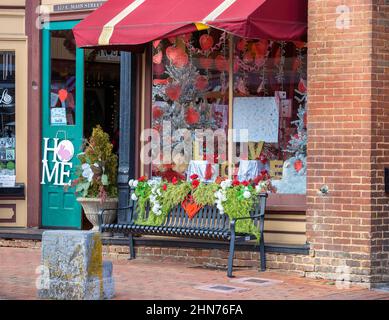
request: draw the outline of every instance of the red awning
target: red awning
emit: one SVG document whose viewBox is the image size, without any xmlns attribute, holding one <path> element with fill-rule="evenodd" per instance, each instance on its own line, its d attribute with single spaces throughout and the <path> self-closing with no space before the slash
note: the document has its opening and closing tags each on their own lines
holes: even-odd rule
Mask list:
<svg viewBox="0 0 389 320">
<path fill-rule="evenodd" d="M 111 46 L 133 46 L 147 43 L 154 40 L 178 35 L 211 27 L 224 30 L 240 37 L 255 39 L 262 38 L 277 40 L 305 40 L 307 31 L 307 0 L 172 0 L 110 0 L 77 25 L 73 30 L 76 40 L 77 46 L 82 47 Z"/>
</svg>

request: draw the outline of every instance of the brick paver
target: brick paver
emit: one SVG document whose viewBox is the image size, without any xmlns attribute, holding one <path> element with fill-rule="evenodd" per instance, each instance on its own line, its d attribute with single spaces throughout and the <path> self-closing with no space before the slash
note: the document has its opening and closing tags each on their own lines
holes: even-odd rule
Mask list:
<svg viewBox="0 0 389 320">
<path fill-rule="evenodd" d="M 384 299 L 389 300 L 389 292 L 370 290 L 355 286 L 341 289 L 327 281 L 309 279 L 273 272 L 267 272 L 261 273 L 254 270 L 237 269 L 235 273 L 236 278 L 251 277 L 256 277 L 283 281 L 269 286 L 257 286 L 233 282 L 225 276 L 225 271 L 206 269 L 199 267 L 176 263 L 167 263 L 151 262 L 138 259 L 133 261 L 114 261 L 114 275 L 116 283 L 116 299 L 163 299 L 167 300 L 182 299 L 256 299 L 260 300 L 267 299 Z M 41 251 L 32 249 L 6 248 L 0 246 L 0 299 L 36 299 L 35 283 L 37 276 L 36 269 L 39 265 Z M 250 288 L 248 291 L 227 294 L 200 290 L 196 287 L 217 284 Z"/>
</svg>

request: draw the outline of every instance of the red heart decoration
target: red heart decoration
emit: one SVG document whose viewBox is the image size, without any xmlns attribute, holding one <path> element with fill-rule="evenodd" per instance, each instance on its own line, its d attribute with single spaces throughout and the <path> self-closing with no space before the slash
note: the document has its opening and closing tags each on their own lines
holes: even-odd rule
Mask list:
<svg viewBox="0 0 389 320">
<path fill-rule="evenodd" d="M 171 46 L 166 49 L 166 54 L 168 58 L 168 59 L 172 61 L 173 60 L 177 57 L 178 53 L 178 52 L 176 47 Z"/>
<path fill-rule="evenodd" d="M 220 72 L 227 71 L 228 69 L 228 64 L 227 60 L 224 56 L 220 55 L 218 55 L 215 60 L 215 64 L 218 71 L 219 70 Z"/>
<path fill-rule="evenodd" d="M 64 89 L 60 89 L 62 90 L 59 90 L 58 94 L 59 98 L 62 103 L 65 101 L 66 101 L 66 100 L 68 96 L 68 91 Z"/>
<path fill-rule="evenodd" d="M 296 47 L 296 48 L 301 49 L 305 47 L 305 42 L 303 42 L 295 41 L 294 43 Z"/>
<path fill-rule="evenodd" d="M 204 75 L 200 75 L 196 77 L 195 86 L 197 90 L 203 91 L 208 88 L 209 83 L 207 77 L 203 76 Z"/>
<path fill-rule="evenodd" d="M 162 40 L 156 40 L 154 41 L 153 42 L 153 47 L 156 48 L 158 47 L 161 41 Z"/>
<path fill-rule="evenodd" d="M 303 79 L 300 79 L 299 86 L 298 84 L 298 89 L 301 93 L 305 93 L 307 90 L 305 82 Z"/>
<path fill-rule="evenodd" d="M 182 68 L 188 64 L 189 58 L 187 54 L 186 53 L 182 53 L 178 52 L 180 53 L 172 60 L 173 65 L 177 67 L 178 68 Z"/>
<path fill-rule="evenodd" d="M 253 45 L 253 49 L 256 55 L 263 58 L 266 54 L 268 49 L 269 44 L 268 40 L 260 40 Z"/>
<path fill-rule="evenodd" d="M 185 121 L 188 123 L 186 124 L 192 125 L 198 123 L 200 119 L 200 115 L 193 107 L 189 107 L 187 111 L 185 117 Z"/>
<path fill-rule="evenodd" d="M 181 86 L 177 84 L 173 84 L 169 86 L 168 86 L 165 91 L 166 95 L 168 96 L 170 100 L 174 101 L 178 100 L 181 94 Z"/>
<path fill-rule="evenodd" d="M 199 59 L 199 63 L 202 68 L 205 69 L 210 69 L 213 63 L 213 60 L 210 58 L 204 57 L 200 57 Z"/>
<path fill-rule="evenodd" d="M 153 63 L 156 64 L 161 64 L 163 56 L 162 52 L 160 50 L 158 53 L 153 56 Z"/>
<path fill-rule="evenodd" d="M 303 162 L 300 160 L 296 160 L 294 164 L 294 167 L 297 173 L 298 172 L 303 168 Z"/>
<path fill-rule="evenodd" d="M 248 42 L 244 39 L 240 39 L 237 44 L 237 49 L 242 52 L 246 49 L 247 43 Z"/>
<path fill-rule="evenodd" d="M 182 203 L 182 207 L 185 211 L 191 220 L 192 219 L 195 217 L 195 216 L 203 207 L 195 203 L 195 202 L 192 196 L 188 196 Z"/>
<path fill-rule="evenodd" d="M 160 106 L 154 106 L 152 109 L 153 120 L 154 119 L 158 119 L 163 116 L 164 113 Z"/>
<path fill-rule="evenodd" d="M 203 49 L 201 50 L 207 51 L 211 49 L 214 43 L 214 41 L 213 37 L 207 34 L 205 34 L 201 36 L 199 40 L 200 46 Z"/>
</svg>

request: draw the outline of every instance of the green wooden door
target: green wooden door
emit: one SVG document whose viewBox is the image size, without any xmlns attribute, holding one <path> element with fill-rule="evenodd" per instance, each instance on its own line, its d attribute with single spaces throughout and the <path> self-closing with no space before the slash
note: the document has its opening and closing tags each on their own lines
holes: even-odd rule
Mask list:
<svg viewBox="0 0 389 320">
<path fill-rule="evenodd" d="M 43 43 L 42 72 L 42 181 L 42 226 L 49 228 L 58 228 L 81 229 L 81 208 L 76 199 L 74 188 L 68 188 L 63 185 L 70 183 L 78 164 L 77 155 L 81 149 L 83 134 L 84 65 L 84 51 L 76 47 L 71 29 L 79 22 L 77 21 L 47 23 L 42 31 Z M 71 159 L 64 162 L 58 159 L 63 158 L 63 152 L 59 158 L 59 145 L 68 155 L 72 144 L 74 148 L 74 155 Z M 66 144 L 61 144 L 62 140 L 66 140 Z"/>
</svg>

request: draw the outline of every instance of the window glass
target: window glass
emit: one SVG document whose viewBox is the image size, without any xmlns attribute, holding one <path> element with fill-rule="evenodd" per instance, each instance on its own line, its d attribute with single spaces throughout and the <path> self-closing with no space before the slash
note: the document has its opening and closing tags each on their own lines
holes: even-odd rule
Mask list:
<svg viewBox="0 0 389 320">
<path fill-rule="evenodd" d="M 248 132 L 248 139 L 238 136 L 234 141 L 248 144 L 247 153 L 240 155 L 239 163 L 235 166 L 235 174 L 241 181 L 248 178 L 262 180 L 271 178 L 273 185 L 278 193 L 304 194 L 306 190 L 306 145 L 307 141 L 306 120 L 306 49 L 304 43 L 284 42 L 274 42 L 266 40 L 257 40 L 251 41 L 236 38 L 234 42 L 234 83 L 233 124 L 234 129 L 241 129 L 246 128 Z"/>
<path fill-rule="evenodd" d="M 64 125 L 75 125 L 75 110 L 76 106 L 75 102 L 76 92 L 76 46 L 73 34 L 71 30 L 51 31 L 51 76 L 50 99 L 50 121 L 51 125 L 59 126 Z"/>
<path fill-rule="evenodd" d="M 0 51 L 0 187 L 15 186 L 15 143 L 16 145 L 15 136 L 15 53 L 8 51 Z"/>
<path fill-rule="evenodd" d="M 306 86 L 306 43 L 294 42 L 279 42 L 267 40 L 248 40 L 234 37 L 230 56 L 229 35 L 220 31 L 212 29 L 153 42 L 153 75 L 151 121 L 152 130 L 152 176 L 170 180 L 174 177 L 186 180 L 193 173 L 198 174 L 203 181 L 213 181 L 228 174 L 241 181 L 250 180 L 254 181 L 271 180 L 274 192 L 294 194 L 306 194 L 306 145 L 307 141 Z M 233 70 L 231 82 L 234 87 L 230 87 L 229 70 Z M 176 152 L 190 145 L 190 151 Z M 234 101 L 228 101 L 231 93 Z"/>
<path fill-rule="evenodd" d="M 203 161 L 222 162 L 227 160 L 227 155 L 222 145 L 228 126 L 229 94 L 228 90 L 229 80 L 229 47 L 227 34 L 216 30 L 210 30 L 153 42 L 153 79 L 152 102 L 152 125 L 155 135 L 153 139 L 154 155 L 152 174 L 169 180 L 175 177 L 185 179 L 185 175 L 191 172 L 190 166 L 203 165 Z M 216 163 L 207 173 L 208 180 L 225 173 Z M 201 130 L 209 129 L 221 136 L 221 139 L 206 140 L 213 135 Z M 190 150 L 179 152 L 182 141 Z M 169 157 L 169 149 L 173 151 Z"/>
</svg>

